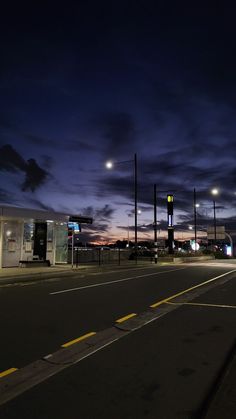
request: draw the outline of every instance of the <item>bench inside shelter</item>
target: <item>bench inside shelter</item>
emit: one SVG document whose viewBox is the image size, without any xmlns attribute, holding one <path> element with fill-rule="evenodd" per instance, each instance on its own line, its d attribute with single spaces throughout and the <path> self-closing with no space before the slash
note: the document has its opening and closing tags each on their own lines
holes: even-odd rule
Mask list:
<svg viewBox="0 0 236 419">
<path fill-rule="evenodd" d="M 33 256 L 33 258 L 27 258 L 27 260 L 20 260 L 19 262 L 19 266 L 22 267 L 42 267 L 44 266 L 49 267 L 51 265 L 50 260 L 45 260 L 41 259 L 40 260 L 38 256 Z"/>
</svg>

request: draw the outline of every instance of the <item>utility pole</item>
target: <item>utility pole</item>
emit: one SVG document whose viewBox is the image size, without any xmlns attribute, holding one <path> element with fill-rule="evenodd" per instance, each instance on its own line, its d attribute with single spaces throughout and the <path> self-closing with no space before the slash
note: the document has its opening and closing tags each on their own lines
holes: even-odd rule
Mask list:
<svg viewBox="0 0 236 419">
<path fill-rule="evenodd" d="M 213 200 L 213 208 L 214 222 L 214 240 L 216 244 L 216 211 L 215 200 Z"/>
<path fill-rule="evenodd" d="M 155 264 L 157 264 L 158 253 L 157 252 L 157 199 L 156 188 L 156 184 L 154 184 L 154 225 L 153 223 L 154 231 L 154 250 L 155 254 L 154 256 L 155 260 Z"/>
<path fill-rule="evenodd" d="M 135 258 L 137 264 L 137 155 L 135 152 L 134 157 L 134 181 L 135 199 Z"/>
<path fill-rule="evenodd" d="M 194 231 L 195 243 L 194 247 L 196 253 L 197 250 L 197 220 L 196 203 L 196 190 L 194 187 Z"/>
</svg>

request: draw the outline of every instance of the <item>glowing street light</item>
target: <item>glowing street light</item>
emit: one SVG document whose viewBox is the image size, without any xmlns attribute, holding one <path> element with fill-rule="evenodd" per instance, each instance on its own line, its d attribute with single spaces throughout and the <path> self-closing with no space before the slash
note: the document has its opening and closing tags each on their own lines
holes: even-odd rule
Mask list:
<svg viewBox="0 0 236 419">
<path fill-rule="evenodd" d="M 213 188 L 211 191 L 212 195 L 218 195 L 219 192 L 217 188 Z"/>
<path fill-rule="evenodd" d="M 113 162 L 109 161 L 107 162 L 106 163 L 106 168 L 108 169 L 112 169 L 114 165 Z"/>
</svg>

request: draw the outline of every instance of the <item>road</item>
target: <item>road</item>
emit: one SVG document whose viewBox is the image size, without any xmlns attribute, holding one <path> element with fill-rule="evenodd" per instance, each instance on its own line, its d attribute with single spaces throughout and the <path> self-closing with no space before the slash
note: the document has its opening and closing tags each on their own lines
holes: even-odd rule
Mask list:
<svg viewBox="0 0 236 419">
<path fill-rule="evenodd" d="M 235 342 L 236 300 L 235 265 L 207 263 L 190 265 L 135 267 L 109 272 L 85 273 L 9 286 L 1 286 L 0 291 L 1 317 L 1 347 L 0 372 L 16 367 L 20 370 L 0 379 L 10 385 L 5 405 L 2 397 L 0 412 L 1 417 L 48 418 L 139 418 L 192 418 L 201 417 L 217 378 Z M 38 379 L 25 372 L 40 359 L 49 364 Z M 15 391 L 14 382 L 18 376 L 21 383 Z M 74 341 L 87 335 L 86 339 L 72 345 Z M 26 384 L 22 387 L 22 376 Z M 3 383 L 1 389 L 5 391 Z"/>
</svg>

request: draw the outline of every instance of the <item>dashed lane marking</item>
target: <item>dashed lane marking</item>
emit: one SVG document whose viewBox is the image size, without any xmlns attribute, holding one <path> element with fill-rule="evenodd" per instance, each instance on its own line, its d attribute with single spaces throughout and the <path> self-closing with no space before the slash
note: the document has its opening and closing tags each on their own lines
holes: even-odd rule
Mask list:
<svg viewBox="0 0 236 419">
<path fill-rule="evenodd" d="M 120 323 L 124 322 L 129 319 L 137 315 L 136 313 L 132 313 L 130 314 L 125 316 L 117 320 L 116 319 L 116 323 Z"/>
<path fill-rule="evenodd" d="M 88 338 L 89 337 L 90 337 L 96 334 L 96 332 L 92 332 L 88 333 L 73 340 L 66 343 L 62 345 L 60 345 L 64 348 L 66 348 L 72 345 Z"/>
<path fill-rule="evenodd" d="M 18 370 L 18 368 L 11 368 L 9 369 L 8 369 L 0 373 L 0 378 L 4 377 Z"/>
</svg>

